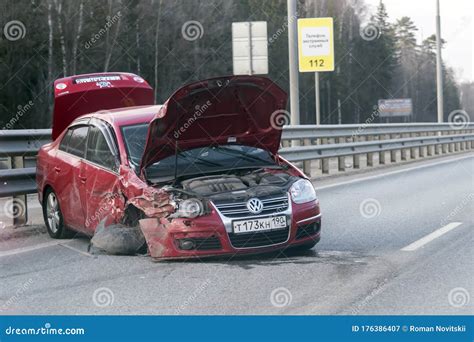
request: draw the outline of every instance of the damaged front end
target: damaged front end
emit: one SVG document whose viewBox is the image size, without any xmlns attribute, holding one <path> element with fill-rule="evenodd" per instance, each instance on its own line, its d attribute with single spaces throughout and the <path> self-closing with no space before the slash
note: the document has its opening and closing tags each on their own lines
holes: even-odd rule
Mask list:
<svg viewBox="0 0 474 342">
<path fill-rule="evenodd" d="M 282 128 L 274 120 L 274 114 L 285 109 L 286 93 L 269 80 L 261 77 L 236 76 L 202 81 L 181 88 L 166 102 L 150 122 L 122 127 L 123 139 L 127 148 L 130 167 L 121 165 L 119 186 L 124 196 L 121 221 L 105 220 L 104 227 L 95 235 L 112 233 L 121 229 L 106 229 L 107 224 L 118 224 L 141 232 L 133 234 L 126 230 L 120 234 L 128 236 L 123 239 L 109 239 L 115 243 L 130 240 L 130 245 L 122 248 L 128 252 L 136 250 L 142 240 L 135 238 L 142 233 L 150 255 L 157 259 L 168 259 L 264 252 L 282 248 L 290 244 L 308 244 L 310 236 L 319 237 L 319 206 L 313 186 L 298 169 L 278 156 Z M 106 238 L 92 240 L 107 251 Z M 120 248 L 114 245 L 108 248 L 116 253 Z"/>
<path fill-rule="evenodd" d="M 236 246 L 232 246 L 232 217 L 253 216 L 244 205 L 252 198 L 259 198 L 266 199 L 264 212 L 273 215 L 285 215 L 287 221 L 291 223 L 291 206 L 289 198 L 289 190 L 294 182 L 300 178 L 280 169 L 258 169 L 254 170 L 229 171 L 224 174 L 194 177 L 187 177 L 172 186 L 166 186 L 161 188 L 168 193 L 176 209 L 172 214 L 155 218 L 145 218 L 140 220 L 140 226 L 147 242 L 149 253 L 154 258 L 183 258 L 201 256 L 231 254 L 236 253 Z M 255 252 L 255 250 L 245 249 L 245 241 L 239 252 Z M 262 240 L 262 248 L 270 244 Z"/>
</svg>

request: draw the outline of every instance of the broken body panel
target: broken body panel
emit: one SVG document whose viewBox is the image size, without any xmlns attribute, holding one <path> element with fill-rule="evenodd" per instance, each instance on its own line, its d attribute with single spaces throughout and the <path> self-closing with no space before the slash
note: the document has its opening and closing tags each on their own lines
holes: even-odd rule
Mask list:
<svg viewBox="0 0 474 342">
<path fill-rule="evenodd" d="M 37 170 L 38 197 L 44 206 L 44 192 L 50 188 L 57 194 L 65 226 L 90 235 L 100 231 L 101 247 L 107 239 L 107 232 L 114 233 L 106 227 L 121 227 L 140 228 L 146 240 L 150 254 L 154 258 L 179 258 L 256 253 L 315 243 L 319 240 L 320 228 L 319 202 L 316 198 L 305 203 L 296 203 L 291 195 L 294 183 L 307 178 L 301 171 L 277 154 L 282 129 L 272 122 L 272 114 L 286 107 L 286 94 L 269 80 L 261 77 L 235 76 L 198 82 L 178 90 L 162 107 L 150 105 L 77 116 L 83 109 L 63 113 L 55 109 L 54 121 L 64 124 L 73 118 L 53 142 L 42 147 L 38 155 Z M 160 183 L 147 178 L 145 168 L 159 166 L 161 160 L 173 158 L 174 154 L 198 148 L 208 148 L 206 157 L 224 145 L 228 147 L 250 146 L 258 153 L 268 152 L 268 159 L 258 168 L 229 168 L 198 176 L 182 175 L 171 182 Z M 144 152 L 139 165 L 134 165 L 122 128 L 145 124 L 150 126 L 147 135 L 143 137 Z M 98 150 L 88 149 L 95 129 L 110 137 L 107 142 L 116 161 L 109 169 L 89 156 Z M 242 234 L 234 232 L 234 222 L 238 220 L 257 220 L 261 226 L 274 216 L 285 221 L 286 227 Z M 82 156 L 61 147 L 69 130 L 80 126 L 89 127 Z M 202 204 L 202 213 L 196 217 L 184 217 L 180 214 L 186 201 L 192 199 Z M 248 212 L 248 201 L 254 198 L 262 199 L 263 213 L 253 214 Z M 75 76 L 79 79 L 105 78 L 108 74 Z M 100 101 L 102 95 L 86 93 L 87 100 Z M 239 217 L 228 211 L 232 207 L 240 208 L 244 211 Z M 141 87 L 145 82 L 137 82 L 139 90 L 147 93 L 149 86 Z M 235 150 L 222 150 L 238 160 Z M 102 109 L 100 103 L 88 106 L 97 111 Z M 243 156 L 250 164 L 255 156 Z M 138 76 L 126 74 L 131 81 Z M 180 129 L 185 122 L 188 127 Z"/>
</svg>

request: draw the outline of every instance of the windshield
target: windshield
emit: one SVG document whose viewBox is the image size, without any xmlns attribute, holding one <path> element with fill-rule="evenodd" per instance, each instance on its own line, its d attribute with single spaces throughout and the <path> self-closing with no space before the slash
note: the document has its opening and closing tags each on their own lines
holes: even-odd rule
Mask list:
<svg viewBox="0 0 474 342">
<path fill-rule="evenodd" d="M 200 175 L 215 172 L 237 169 L 245 169 L 267 167 L 276 165 L 274 160 L 269 152 L 259 148 L 252 147 L 241 145 L 230 145 L 210 146 L 201 147 L 179 152 L 177 158 L 173 155 L 165 158 L 153 164 L 146 169 L 147 178 L 160 180 L 164 181 L 169 179 L 173 179 L 175 174 L 175 162 L 177 165 L 177 176 Z M 122 127 L 122 131 L 129 158 L 132 163 L 135 167 L 140 164 L 140 160 L 143 154 L 148 128 L 148 124 L 135 125 Z"/>
</svg>

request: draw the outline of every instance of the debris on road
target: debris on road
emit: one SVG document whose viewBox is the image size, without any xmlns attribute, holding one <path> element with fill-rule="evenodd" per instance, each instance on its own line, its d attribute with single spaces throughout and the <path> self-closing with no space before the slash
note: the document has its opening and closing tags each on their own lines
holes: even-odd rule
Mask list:
<svg viewBox="0 0 474 342">
<path fill-rule="evenodd" d="M 119 224 L 114 224 L 105 226 L 104 221 L 101 221 L 96 230 L 94 235 L 91 240 L 91 245 L 96 248 L 110 254 L 119 255 L 134 255 L 140 252 L 140 251 L 145 244 L 145 239 L 139 227 L 131 227 Z"/>
</svg>

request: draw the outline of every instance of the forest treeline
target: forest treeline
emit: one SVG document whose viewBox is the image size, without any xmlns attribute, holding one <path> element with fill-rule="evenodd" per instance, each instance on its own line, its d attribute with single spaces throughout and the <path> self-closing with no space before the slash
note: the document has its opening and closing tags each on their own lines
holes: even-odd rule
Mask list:
<svg viewBox="0 0 474 342">
<path fill-rule="evenodd" d="M 66 75 L 107 71 L 120 71 L 138 73 L 154 87 L 156 102 L 161 103 L 177 88 L 186 83 L 205 78 L 232 74 L 231 23 L 241 21 L 268 21 L 269 77 L 288 90 L 288 54 L 286 0 L 74 0 L 17 0 L 0 3 L 0 25 L 3 29 L 0 41 L 0 128 L 50 128 L 53 98 L 52 81 Z M 421 42 L 417 42 L 417 28 L 410 18 L 404 16 L 391 23 L 382 1 L 375 12 L 370 14 L 364 0 L 299 0 L 298 17 L 334 17 L 336 71 L 320 74 L 320 99 L 323 124 L 337 123 L 340 111 L 342 123 L 364 122 L 370 118 L 379 99 L 396 98 L 411 98 L 413 102 L 413 121 L 435 121 L 436 115 L 435 37 L 429 36 Z M 300 106 L 302 123 L 315 123 L 314 74 L 300 73 Z M 460 89 L 449 66 L 443 65 L 445 120 L 451 111 L 460 109 Z M 7 30 L 6 23 L 18 25 Z"/>
</svg>

